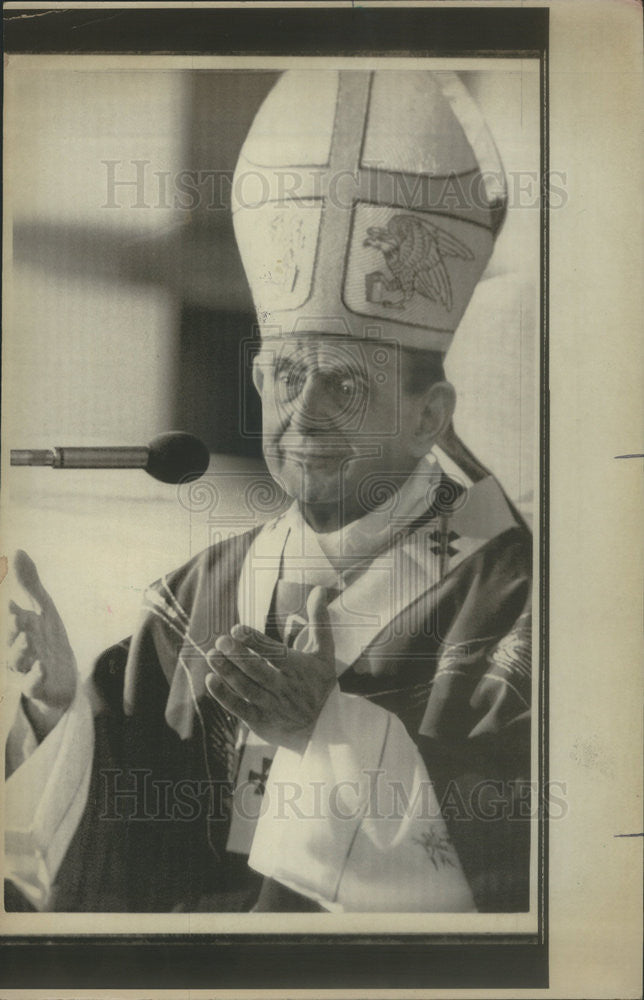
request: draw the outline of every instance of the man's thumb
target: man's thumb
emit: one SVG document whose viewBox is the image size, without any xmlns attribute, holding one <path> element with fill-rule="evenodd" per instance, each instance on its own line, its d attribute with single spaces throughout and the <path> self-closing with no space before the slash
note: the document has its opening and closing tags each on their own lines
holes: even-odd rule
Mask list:
<svg viewBox="0 0 644 1000">
<path fill-rule="evenodd" d="M 309 625 L 309 641 L 307 645 L 307 651 L 316 652 L 320 657 L 333 663 L 335 659 L 333 635 L 328 611 L 326 590 L 322 587 L 318 586 L 313 588 L 307 599 L 307 613 Z"/>
<path fill-rule="evenodd" d="M 30 699 L 37 698 L 44 699 L 44 688 L 46 680 L 45 672 L 40 661 L 36 660 L 31 668 L 25 676 L 22 686 L 22 692 L 25 697 Z"/>
</svg>

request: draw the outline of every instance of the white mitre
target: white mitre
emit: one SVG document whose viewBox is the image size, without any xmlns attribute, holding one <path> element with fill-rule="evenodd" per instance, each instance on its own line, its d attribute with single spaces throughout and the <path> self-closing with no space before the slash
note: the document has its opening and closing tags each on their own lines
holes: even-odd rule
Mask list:
<svg viewBox="0 0 644 1000">
<path fill-rule="evenodd" d="M 402 346 L 445 352 L 489 259 L 506 210 L 505 174 L 482 114 L 454 72 L 305 70 L 285 72 L 261 106 L 240 154 L 233 183 L 233 216 L 237 240 L 264 336 L 287 336 L 325 332 L 360 338 L 394 340 Z"/>
</svg>

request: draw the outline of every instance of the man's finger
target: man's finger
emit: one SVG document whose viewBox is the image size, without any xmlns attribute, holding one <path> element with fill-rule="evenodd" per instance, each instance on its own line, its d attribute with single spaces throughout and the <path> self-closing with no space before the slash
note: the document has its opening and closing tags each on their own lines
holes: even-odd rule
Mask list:
<svg viewBox="0 0 644 1000">
<path fill-rule="evenodd" d="M 274 692 L 283 680 L 283 676 L 280 670 L 280 663 L 274 664 L 263 655 L 258 653 L 250 646 L 228 636 L 218 637 L 214 647 L 226 657 L 233 662 L 249 677 L 269 692 Z M 283 657 L 286 651 L 283 647 L 277 647 Z"/>
<path fill-rule="evenodd" d="M 40 622 L 40 615 L 35 611 L 23 609 L 12 600 L 9 600 L 9 611 L 13 619 L 8 635 L 8 642 L 10 646 L 18 635 L 22 632 L 31 632 Z"/>
<path fill-rule="evenodd" d="M 309 638 L 303 651 L 317 654 L 322 659 L 331 663 L 335 663 L 335 653 L 333 637 L 327 606 L 327 597 L 325 589 L 319 586 L 312 589 L 307 601 L 307 613 L 309 621 Z"/>
<path fill-rule="evenodd" d="M 31 668 L 27 673 L 22 686 L 22 693 L 27 698 L 43 699 L 45 692 L 46 677 L 41 662 L 36 659 Z"/>
<path fill-rule="evenodd" d="M 255 678 L 265 676 L 260 668 L 253 671 L 249 664 L 251 660 L 256 661 L 261 668 L 260 658 L 241 647 L 243 651 L 241 655 L 236 649 L 223 654 L 218 647 L 208 655 L 208 661 L 212 669 L 225 679 L 226 683 L 245 699 L 266 710 L 269 708 L 270 689 L 258 682 Z M 277 674 L 273 668 L 272 673 Z"/>
<path fill-rule="evenodd" d="M 208 693 L 226 710 L 230 712 L 248 724 L 251 729 L 261 723 L 260 713 L 256 708 L 233 691 L 219 675 L 212 673 L 207 676 L 205 682 Z"/>
<path fill-rule="evenodd" d="M 37 603 L 43 611 L 48 610 L 54 607 L 52 599 L 41 583 L 35 563 L 24 550 L 17 550 L 14 557 L 14 568 L 18 582 Z"/>
<path fill-rule="evenodd" d="M 236 624 L 231 630 L 231 634 L 233 638 L 262 656 L 274 662 L 284 658 L 287 653 L 287 647 L 282 643 L 272 639 L 257 630 L 245 625 Z"/>
<path fill-rule="evenodd" d="M 29 672 L 33 665 L 36 659 L 36 654 L 30 644 L 25 634 L 21 632 L 17 637 L 10 648 L 7 658 L 7 666 L 12 671 L 23 674 Z"/>
</svg>

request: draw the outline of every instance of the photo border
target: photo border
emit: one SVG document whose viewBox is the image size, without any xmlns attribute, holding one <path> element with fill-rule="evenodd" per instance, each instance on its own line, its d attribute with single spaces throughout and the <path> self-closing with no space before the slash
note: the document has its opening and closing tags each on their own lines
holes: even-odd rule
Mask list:
<svg viewBox="0 0 644 1000">
<path fill-rule="evenodd" d="M 212 987 L 215 974 L 218 988 L 346 988 L 375 987 L 418 988 L 543 988 L 548 986 L 548 846 L 543 794 L 548 782 L 549 442 L 548 371 L 548 208 L 545 196 L 541 204 L 540 447 L 539 711 L 538 928 L 537 935 L 371 934 L 211 934 L 189 935 L 142 934 L 38 936 L 6 935 L 1 942 L 4 961 L 3 987 L 65 988 L 78 986 L 167 988 L 178 987 Z M 293 4 L 289 7 L 153 9 L 51 10 L 5 9 L 5 53 L 51 54 L 314 55 L 341 55 L 540 58 L 542 183 L 548 175 L 548 7 L 379 7 L 306 8 Z"/>
</svg>

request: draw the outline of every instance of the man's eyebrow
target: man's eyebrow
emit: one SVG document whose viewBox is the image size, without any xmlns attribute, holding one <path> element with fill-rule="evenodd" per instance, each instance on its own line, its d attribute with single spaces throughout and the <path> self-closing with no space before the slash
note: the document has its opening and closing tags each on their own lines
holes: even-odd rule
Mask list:
<svg viewBox="0 0 644 1000">
<path fill-rule="evenodd" d="M 253 364 L 263 367 L 274 367 L 281 359 L 280 353 L 269 348 L 262 348 L 255 356 L 253 359 Z"/>
<path fill-rule="evenodd" d="M 284 371 L 286 369 L 296 367 L 302 365 L 302 359 L 297 355 L 269 351 L 257 355 L 254 363 L 260 368 L 269 369 L 277 373 Z"/>
<path fill-rule="evenodd" d="M 369 376 L 363 365 L 357 359 L 325 357 L 320 360 L 315 354 L 298 353 L 283 355 L 273 361 L 272 366 L 278 371 L 288 368 L 303 368 L 307 370 L 311 368 L 339 376 L 349 376 L 366 380 Z"/>
<path fill-rule="evenodd" d="M 286 355 L 282 354 L 273 359 L 272 366 L 275 370 L 280 371 L 293 366 L 298 363 L 298 359 L 293 357 L 292 355 Z"/>
<path fill-rule="evenodd" d="M 271 349 L 266 347 L 261 349 L 255 357 L 255 364 L 278 371 L 288 368 L 305 365 L 317 366 L 320 359 L 314 348 L 305 344 L 288 351 Z M 345 354 L 334 357 L 332 352 L 324 352 L 321 360 L 323 364 L 319 367 L 338 374 L 349 375 L 368 381 L 370 376 L 368 369 L 360 358 L 353 358 Z"/>
</svg>

